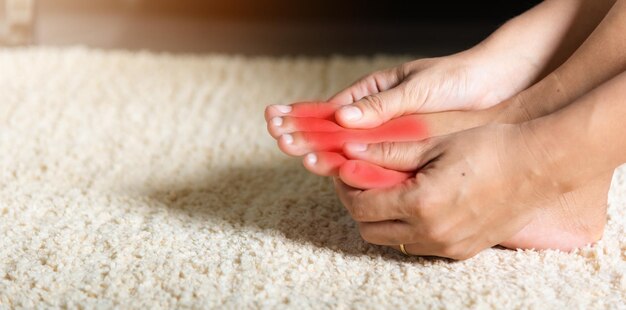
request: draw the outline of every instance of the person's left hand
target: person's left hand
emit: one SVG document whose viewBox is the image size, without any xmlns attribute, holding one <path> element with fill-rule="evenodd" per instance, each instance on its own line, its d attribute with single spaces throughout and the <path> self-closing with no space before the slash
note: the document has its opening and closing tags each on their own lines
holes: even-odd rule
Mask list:
<svg viewBox="0 0 626 310">
<path fill-rule="evenodd" d="M 393 187 L 381 189 L 359 190 L 348 186 L 339 179 L 335 179 L 337 193 L 350 214 L 359 224 L 359 229 L 363 238 L 370 243 L 397 247 L 403 243 L 408 254 L 448 257 L 454 259 L 468 259 L 484 249 L 496 245 L 508 239 L 527 225 L 541 208 L 535 207 L 561 193 L 550 179 L 550 166 L 545 163 L 541 147 L 535 144 L 534 138 L 519 125 L 505 125 L 499 124 L 480 127 L 445 136 L 435 137 L 418 142 L 411 142 L 370 144 L 364 152 L 349 152 L 348 157 L 364 160 L 383 167 L 403 171 L 418 171 L 415 177 Z"/>
</svg>

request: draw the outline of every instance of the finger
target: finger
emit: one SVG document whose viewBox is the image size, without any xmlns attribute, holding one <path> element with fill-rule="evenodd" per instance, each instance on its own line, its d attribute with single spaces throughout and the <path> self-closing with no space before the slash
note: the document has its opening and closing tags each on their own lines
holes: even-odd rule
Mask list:
<svg viewBox="0 0 626 310">
<path fill-rule="evenodd" d="M 348 160 L 345 157 L 338 153 L 330 152 L 316 152 L 307 154 L 303 159 L 303 164 L 307 170 L 317 175 L 324 176 L 338 176 L 340 167 Z"/>
<path fill-rule="evenodd" d="M 396 185 L 414 176 L 414 173 L 402 172 L 394 170 L 386 169 L 368 162 L 359 160 L 349 160 L 340 166 L 339 171 L 339 175 L 342 181 L 354 188 L 365 189 L 384 188 Z"/>
<path fill-rule="evenodd" d="M 416 108 L 409 99 L 404 97 L 405 89 L 404 91 L 405 84 L 400 84 L 394 88 L 380 93 L 366 96 L 352 104 L 343 106 L 335 113 L 335 117 L 339 125 L 348 128 L 372 128 L 380 125 L 394 118 L 407 114 L 415 113 Z"/>
<path fill-rule="evenodd" d="M 339 199 L 342 203 L 346 209 L 351 208 L 353 203 L 354 197 L 360 192 L 362 192 L 362 190 L 351 187 L 343 182 L 339 177 L 334 177 L 333 180 L 335 191 Z"/>
<path fill-rule="evenodd" d="M 395 186 L 387 188 L 366 190 L 365 191 L 353 188 L 339 179 L 335 179 L 335 189 L 340 199 L 354 220 L 358 222 L 376 222 L 388 220 L 397 220 L 410 219 L 413 206 L 419 207 L 412 201 L 407 200 L 408 195 L 414 186 L 416 186 L 415 179 L 412 178 Z"/>
<path fill-rule="evenodd" d="M 334 132 L 344 130 L 343 128 L 332 121 L 318 118 L 312 118 L 308 117 L 306 118 L 283 116 L 275 116 L 267 123 L 270 134 L 275 138 L 277 138 L 286 133 L 291 133 L 297 131 L 320 132 Z"/>
<path fill-rule="evenodd" d="M 328 120 L 334 120 L 334 113 L 341 105 L 336 103 L 324 102 L 301 102 L 288 105 L 271 105 L 266 107 L 265 112 L 265 120 L 269 122 L 273 118 L 279 116 L 304 117 L 327 119 Z"/>
<path fill-rule="evenodd" d="M 391 220 L 390 221 L 372 222 L 358 222 L 359 232 L 362 238 L 369 243 L 379 245 L 394 246 L 416 242 L 413 226 L 403 221 Z"/>
<path fill-rule="evenodd" d="M 437 143 L 435 138 L 425 140 L 416 142 L 387 142 L 370 144 L 356 143 L 346 143 L 343 148 L 343 152 L 348 158 L 362 160 L 389 169 L 400 171 L 415 171 L 434 158 L 438 155 L 433 149 Z"/>
<path fill-rule="evenodd" d="M 395 68 L 378 71 L 368 75 L 358 80 L 348 87 L 331 97 L 328 101 L 342 105 L 354 103 L 355 102 L 366 96 L 382 92 L 392 88 L 398 85 L 402 78 L 402 72 L 399 67 Z"/>
</svg>

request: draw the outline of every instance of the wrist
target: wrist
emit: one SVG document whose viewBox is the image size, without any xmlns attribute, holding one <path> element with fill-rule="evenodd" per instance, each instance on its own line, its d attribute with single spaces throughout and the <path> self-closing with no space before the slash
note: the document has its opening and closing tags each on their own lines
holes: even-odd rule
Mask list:
<svg viewBox="0 0 626 310">
<path fill-rule="evenodd" d="M 532 118 L 529 113 L 526 106 L 522 104 L 520 94 L 517 94 L 511 98 L 485 111 L 489 111 L 492 116 L 491 122 L 495 123 L 504 124 L 520 124 L 524 122 L 532 120 Z"/>
<path fill-rule="evenodd" d="M 551 73 L 542 80 L 531 87 L 520 92 L 511 98 L 496 106 L 498 109 L 497 116 L 494 121 L 498 123 L 508 123 L 510 124 L 527 122 L 540 117 L 548 115 L 571 103 L 577 92 L 569 92 L 569 83 L 564 83 L 555 73 Z"/>
<path fill-rule="evenodd" d="M 483 95 L 477 103 L 476 109 L 482 109 L 490 107 L 509 99 L 531 85 L 536 78 L 536 69 L 533 69 L 528 63 L 510 55 L 507 51 L 498 49 L 488 46 L 484 43 L 480 43 L 469 50 L 451 56 L 466 67 L 469 73 L 468 77 L 474 81 L 478 81 L 477 85 L 481 87 L 480 91 Z"/>
<path fill-rule="evenodd" d="M 545 1 L 521 15 L 514 18 L 506 23 L 484 40 L 471 49 L 477 61 L 482 64 L 492 63 L 498 65 L 484 67 L 490 69 L 485 71 L 491 80 L 498 81 L 502 85 L 508 85 L 504 91 L 509 97 L 527 88 L 553 70 L 572 53 L 580 45 L 569 42 L 572 38 L 567 36 L 574 30 L 569 27 L 574 22 L 579 8 L 583 0 L 572 1 L 566 0 L 555 0 L 551 1 Z"/>
</svg>

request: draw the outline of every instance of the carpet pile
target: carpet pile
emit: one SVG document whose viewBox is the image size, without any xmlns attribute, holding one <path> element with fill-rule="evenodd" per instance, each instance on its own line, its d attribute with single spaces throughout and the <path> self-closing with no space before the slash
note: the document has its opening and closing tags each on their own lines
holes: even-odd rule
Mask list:
<svg viewBox="0 0 626 310">
<path fill-rule="evenodd" d="M 306 173 L 298 160 L 281 155 L 265 128 L 262 109 L 268 104 L 325 98 L 367 72 L 407 60 L 399 57 L 347 58 L 276 58 L 217 55 L 173 55 L 144 52 L 104 51 L 78 47 L 66 48 L 38 47 L 0 50 L 0 308 L 62 307 L 75 308 L 172 308 L 257 308 L 416 308 L 624 308 L 626 297 L 626 174 L 618 168 L 610 191 L 609 222 L 602 241 L 573 252 L 490 249 L 464 262 L 404 256 L 394 251 L 362 242 L 356 227 L 334 194 L 330 180 Z"/>
</svg>

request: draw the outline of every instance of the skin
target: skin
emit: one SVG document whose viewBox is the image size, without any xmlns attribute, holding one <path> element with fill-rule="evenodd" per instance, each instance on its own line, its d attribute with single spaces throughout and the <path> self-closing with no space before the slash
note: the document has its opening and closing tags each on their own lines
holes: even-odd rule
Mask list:
<svg viewBox="0 0 626 310">
<path fill-rule="evenodd" d="M 279 123 L 274 119 L 268 125 L 268 130 L 275 138 L 279 138 L 279 147 L 286 153 L 293 156 L 300 156 L 315 151 L 322 151 L 341 152 L 343 146 L 346 142 L 377 143 L 387 141 L 411 141 L 422 140 L 428 136 L 426 125 L 419 115 L 409 115 L 396 118 L 372 129 L 346 129 L 329 120 L 310 118 L 281 117 Z"/>
<path fill-rule="evenodd" d="M 392 167 L 380 167 L 361 160 L 350 160 L 346 154 L 351 154 L 353 149 L 371 143 L 376 143 L 390 141 L 418 141 L 434 135 L 440 135 L 453 132 L 484 123 L 486 114 L 458 112 L 447 112 L 424 115 L 410 115 L 399 117 L 373 129 L 346 129 L 327 119 L 307 117 L 302 118 L 293 116 L 273 117 L 268 122 L 268 130 L 273 137 L 277 139 L 279 148 L 288 155 L 297 156 L 308 154 L 302 163 L 313 173 L 324 176 L 341 176 L 344 181 L 355 187 L 363 189 L 386 187 L 397 184 L 413 175 L 405 173 L 398 174 Z M 317 102 L 310 103 L 297 103 L 296 106 L 319 106 Z M 320 118 L 327 112 L 321 111 Z M 353 145 L 346 149 L 346 144 Z M 276 123 L 276 118 L 282 119 Z"/>
<path fill-rule="evenodd" d="M 486 248 L 503 242 L 527 225 L 541 210 L 543 203 L 581 186 L 626 162 L 626 140 L 622 138 L 623 120 L 626 116 L 626 106 L 622 103 L 626 97 L 626 72 L 592 91 L 560 111 L 522 124 L 493 124 L 419 142 L 394 143 L 392 152 L 413 154 L 395 163 L 406 169 L 419 168 L 416 177 L 390 188 L 363 191 L 354 189 L 337 180 L 336 185 L 340 198 L 350 213 L 360 224 L 361 234 L 371 243 L 392 246 L 403 243 L 408 253 L 419 255 L 432 255 L 460 259 L 469 258 Z M 370 161 L 376 163 L 383 150 L 373 145 L 367 150 Z M 576 242 L 570 236 L 562 235 L 560 242 Z"/>
<path fill-rule="evenodd" d="M 612 1 L 568 1 L 547 1 L 505 25 L 481 44 L 480 51 L 505 49 L 503 45 L 515 43 L 524 48 L 513 54 L 512 57 L 534 59 L 535 66 L 526 65 L 516 69 L 528 75 L 527 80 L 540 73 L 539 68 L 545 71 L 563 59 L 596 25 L 612 4 Z M 313 150 L 339 152 L 339 145 L 348 140 L 359 141 L 350 134 L 332 134 L 318 134 L 318 132 L 339 132 L 340 114 L 336 111 L 351 101 L 347 98 L 356 98 L 374 90 L 370 87 L 373 83 L 376 91 L 398 82 L 397 75 L 389 72 L 399 72 L 407 68 L 407 64 L 400 67 L 375 73 L 357 82 L 352 86 L 333 97 L 330 102 L 300 103 L 288 106 L 271 106 L 266 109 L 266 118 L 269 132 L 276 138 L 282 134 L 293 133 L 296 137 L 289 137 L 288 141 L 294 140 L 294 145 L 288 145 L 283 139 L 278 143 L 282 150 L 291 155 L 302 155 Z M 499 122 L 513 122 L 525 120 L 532 115 L 542 115 L 559 108 L 570 101 L 558 98 L 542 107 L 538 105 L 523 105 L 524 101 L 532 101 L 534 97 L 545 98 L 546 91 L 559 90 L 557 73 L 553 73 L 548 81 L 543 81 L 542 86 L 499 106 L 514 105 L 511 109 L 496 108 L 484 113 L 466 113 L 454 112 L 440 116 L 429 116 L 422 127 L 431 129 L 433 135 L 444 134 L 488 123 L 495 119 Z M 412 77 L 421 77 L 425 80 L 437 81 L 441 76 L 430 71 L 440 72 L 442 65 L 455 68 L 451 71 L 461 71 L 470 72 L 480 84 L 487 84 L 475 73 L 495 70 L 474 69 L 482 66 L 481 57 L 493 58 L 494 55 L 472 51 L 464 54 L 472 54 L 474 59 L 463 58 L 458 55 L 447 57 L 445 62 L 437 61 L 425 71 L 413 71 L 403 85 L 412 81 Z M 374 99 L 385 107 L 363 106 L 372 113 L 365 112 L 366 115 L 379 111 L 386 111 L 394 115 L 403 113 L 403 107 L 395 107 L 393 102 L 383 101 Z M 589 89 L 613 75 L 601 74 L 610 70 L 598 70 L 599 74 L 597 78 L 588 80 L 586 85 L 577 85 L 578 90 Z M 531 40 L 533 44 L 526 42 L 527 36 L 534 35 L 536 30 L 551 25 L 551 31 L 539 40 Z M 582 11 L 586 13 L 584 21 L 571 25 L 571 19 Z M 577 68 L 569 64 L 560 75 L 577 75 L 570 68 Z M 557 9 L 560 14 L 555 18 L 547 18 L 552 24 L 546 24 L 545 17 L 554 14 Z M 391 141 L 401 141 L 402 130 L 396 130 L 396 139 L 387 139 Z M 581 94 L 574 89 L 571 93 L 569 100 Z M 477 97 L 494 97 L 493 94 L 483 93 Z M 459 58 L 463 64 L 474 64 L 470 68 L 459 65 Z M 473 97 L 466 92 L 455 96 L 464 95 L 464 99 Z M 400 85 L 392 90 L 405 92 Z M 424 61 L 418 61 L 409 64 L 408 68 Z M 446 76 L 445 79 L 455 81 L 454 76 Z M 411 102 L 419 101 L 419 98 L 409 98 Z M 279 126 L 269 121 L 280 121 Z M 587 52 L 579 58 L 588 58 Z M 377 139 L 359 139 L 365 142 Z M 378 120 L 385 120 L 385 116 L 381 115 Z M 314 173 L 325 175 L 316 170 L 312 169 Z M 605 66 L 611 66 L 612 62 L 607 62 Z M 536 22 L 536 18 L 541 18 L 540 23 Z M 563 32 L 568 32 L 568 36 L 563 36 Z M 525 76 L 516 72 L 515 76 Z M 434 87 L 435 90 L 441 90 L 441 87 Z M 428 90 L 426 92 L 432 93 L 437 91 Z M 520 27 L 524 31 L 519 35 Z M 525 39 L 521 45 L 519 39 Z M 522 84 L 527 83 L 522 77 Z M 456 106 L 461 109 L 467 106 Z M 562 43 L 554 44 L 554 40 Z M 427 64 L 433 60 L 425 60 Z M 508 87 L 514 83 L 507 83 Z"/>
<path fill-rule="evenodd" d="M 608 178 L 602 178 L 579 189 L 569 192 L 549 201 L 541 201 L 542 208 L 522 230 L 500 244 L 512 248 L 556 248 L 567 250 L 592 242 L 600 238 L 604 225 L 605 216 L 606 196 L 611 176 L 609 172 Z M 375 157 L 369 156 L 374 149 L 363 152 L 354 149 L 355 144 L 350 143 L 344 146 L 342 154 L 330 152 L 317 152 L 308 154 L 303 161 L 306 168 L 319 175 L 339 176 L 343 182 L 355 188 L 365 189 L 390 187 L 416 176 L 395 170 L 417 169 L 416 167 L 399 165 L 395 162 L 411 156 L 410 152 L 393 152 L 395 143 L 385 143 L 373 146 L 387 150 L 380 153 L 387 155 L 383 161 L 380 156 Z M 499 110 L 493 108 L 494 114 L 481 112 L 447 112 L 422 115 L 414 119 L 428 125 L 436 136 L 458 131 L 464 126 L 473 127 L 480 121 L 505 116 L 512 117 L 513 113 L 505 113 L 495 114 Z M 561 87 L 552 79 L 547 79 L 529 90 L 541 96 L 548 86 Z M 368 225 L 360 225 L 363 238 L 368 238 Z M 521 111 L 517 106 L 517 100 L 511 100 L 509 106 L 516 111 Z M 291 129 L 278 127 L 272 129 L 278 138 L 282 129 L 287 131 Z M 528 114 L 524 113 L 517 117 L 522 119 Z M 310 161 L 311 155 L 316 157 L 314 161 Z M 346 156 L 350 158 L 357 160 L 348 160 Z M 590 205 L 595 207 L 590 210 Z"/>
<path fill-rule="evenodd" d="M 372 128 L 401 115 L 456 110 L 476 110 L 491 107 L 509 98 L 530 86 L 560 65 L 576 50 L 595 28 L 613 4 L 614 0 L 548 0 L 508 22 L 485 40 L 473 48 L 450 56 L 416 60 L 391 69 L 374 72 L 332 97 L 329 102 L 343 106 L 335 115 L 336 122 L 345 128 Z"/>
<path fill-rule="evenodd" d="M 448 117 L 445 113 L 431 114 L 443 119 L 449 119 L 445 122 L 439 122 L 441 128 L 449 127 L 451 132 L 465 128 L 469 128 L 494 121 L 501 122 L 513 122 L 523 120 L 555 110 L 570 102 L 571 98 L 575 98 L 594 86 L 610 77 L 612 70 L 604 70 L 600 67 L 591 68 L 595 75 L 578 83 L 574 82 L 565 83 L 561 76 L 586 76 L 580 74 L 567 75 L 575 70 L 570 68 L 577 68 L 575 60 L 583 64 L 590 64 L 584 59 L 591 54 L 597 61 L 597 49 L 587 48 L 583 45 L 566 65 L 559 68 L 561 74 L 551 74 L 539 84 L 504 104 L 499 105 L 489 113 L 478 113 L 470 115 L 466 115 L 462 118 L 458 117 L 458 112 L 447 112 L 456 113 L 457 117 Z M 600 181 L 592 181 L 585 188 L 565 193 L 553 202 L 542 201 L 543 205 L 557 206 L 540 213 L 523 229 L 502 244 L 511 247 L 552 247 L 563 248 L 563 244 L 569 245 L 599 238 L 603 225 L 603 221 L 598 221 L 600 225 L 571 225 L 559 215 L 572 213 L 572 204 L 587 205 L 597 202 L 593 197 L 606 197 L 606 189 L 608 188 L 607 177 L 599 177 Z M 344 158 L 335 156 L 335 166 L 329 161 L 330 165 L 325 165 L 328 154 L 317 157 L 315 165 L 304 163 L 308 168 L 324 175 L 333 175 L 340 174 L 344 183 L 349 177 L 347 172 L 342 173 L 340 165 L 336 163 L 343 162 Z M 333 98 L 340 98 L 348 93 L 353 98 L 357 98 L 360 90 L 363 94 L 364 85 L 368 85 L 366 78 Z M 381 112 L 386 112 L 390 115 L 396 115 L 393 113 L 403 113 L 401 109 L 397 110 L 397 106 L 390 104 L 383 109 L 365 105 L 358 106 L 367 112 L 368 107 L 372 111 L 371 115 Z M 593 2 L 599 6 L 589 8 L 589 2 L 584 2 L 587 6 L 585 12 L 597 17 L 602 15 L 600 3 L 604 4 L 606 10 L 612 3 L 606 2 Z M 571 42 L 580 41 L 580 34 L 585 32 L 584 27 L 569 32 L 574 34 L 561 41 L 570 43 L 563 46 L 572 46 Z M 380 91 L 385 86 L 385 81 L 380 79 L 380 74 L 376 80 L 376 90 Z M 595 33 L 586 41 L 586 46 L 594 46 L 588 41 L 601 40 L 601 36 Z M 266 113 L 266 119 L 275 115 L 284 115 L 290 113 L 277 113 L 271 107 Z M 550 236 L 552 240 L 546 240 L 541 245 L 531 241 L 544 236 Z M 599 63 L 609 68 L 615 68 L 615 63 L 610 61 L 611 57 L 606 57 L 608 61 Z M 334 119 L 330 115 L 325 119 L 341 122 L 340 115 L 336 113 Z M 540 98 L 546 104 L 527 104 L 533 102 L 533 98 Z M 335 109 L 345 103 L 338 103 L 336 99 L 331 104 Z M 589 67 L 579 66 L 579 72 L 589 72 Z M 367 228 L 362 228 L 361 232 L 365 239 L 369 233 Z M 438 131 L 437 126 L 438 122 L 433 121 L 429 128 L 435 128 L 434 132 Z M 548 63 L 558 63 L 558 53 Z M 551 94 L 567 90 L 569 85 L 570 90 L 559 96 Z M 360 155 L 350 154 L 350 150 L 344 150 L 345 153 L 357 158 Z M 393 160 L 388 159 L 379 164 L 384 166 Z M 346 171 L 368 171 L 361 169 L 342 169 Z M 372 184 L 362 184 L 364 188 L 371 188 Z M 346 161 L 357 168 L 354 160 Z M 603 212 L 599 212 L 598 218 L 604 219 Z M 558 234 L 549 233 L 549 226 Z M 382 103 L 388 103 L 381 100 L 373 100 Z M 588 22 L 594 18 L 584 19 Z M 560 208 L 562 212 L 553 211 Z M 551 67 L 547 64 L 543 69 Z M 385 154 L 393 154 L 386 150 Z M 500 109 L 499 113 L 492 111 Z M 609 177 L 610 182 L 610 173 L 606 173 Z M 569 238 L 566 233 L 571 233 Z M 605 206 L 604 201 L 600 205 Z M 506 105 L 506 109 L 501 108 Z M 327 110 L 327 115 L 331 114 Z"/>
<path fill-rule="evenodd" d="M 533 97 L 523 96 L 503 113 L 504 118 L 517 114 L 526 119 L 559 108 L 554 117 L 543 117 L 527 123 L 541 125 L 523 126 L 523 134 L 516 134 L 517 129 L 489 126 L 469 131 L 473 133 L 455 142 L 441 143 L 449 146 L 430 163 L 443 171 L 462 162 L 482 163 L 492 161 L 500 169 L 506 171 L 511 167 L 517 167 L 515 171 L 526 175 L 526 179 L 518 184 L 501 182 L 496 177 L 486 180 L 476 179 L 473 190 L 460 186 L 441 185 L 438 192 L 443 188 L 456 188 L 456 192 L 447 193 L 446 197 L 455 197 L 456 210 L 472 209 L 472 203 L 457 197 L 460 191 L 466 196 L 475 196 L 473 206 L 489 204 L 489 193 L 497 194 L 511 188 L 529 187 L 531 192 L 517 191 L 527 196 L 503 197 L 490 202 L 495 206 L 505 201 L 517 203 L 520 209 L 511 208 L 508 215 L 495 213 L 482 228 L 489 232 L 489 236 L 481 235 L 473 239 L 464 234 L 466 240 L 474 240 L 469 243 L 444 238 L 445 224 L 434 225 L 437 239 L 441 241 L 439 250 L 416 244 L 414 252 L 407 246 L 408 252 L 418 254 L 427 253 L 461 259 L 473 256 L 493 240 L 504 240 L 510 236 L 511 229 L 525 228 L 502 244 L 509 245 L 530 244 L 534 230 L 542 233 L 534 237 L 546 239 L 548 247 L 566 249 L 600 237 L 605 220 L 606 193 L 612 171 L 623 159 L 606 162 L 608 169 L 582 162 L 583 157 L 589 159 L 587 150 L 615 150 L 616 144 L 605 139 L 620 130 L 616 128 L 622 111 L 614 108 L 624 106 L 615 101 L 624 95 L 619 92 L 623 75 L 583 97 L 576 106 L 583 106 L 587 108 L 561 107 L 571 98 L 576 98 L 603 81 L 626 69 L 626 62 L 620 53 L 626 46 L 624 36 L 619 34 L 626 28 L 626 5 L 624 1 L 618 1 L 600 25 L 570 60 L 549 77 L 557 87 L 543 94 L 555 98 L 544 105 L 522 105 Z M 516 150 L 515 154 L 506 153 L 504 149 L 490 151 L 507 155 L 496 159 L 485 154 L 482 160 L 471 157 L 480 147 L 488 148 L 482 141 L 499 141 L 509 149 L 517 149 L 510 141 L 528 146 L 528 151 Z M 364 238 L 378 238 L 371 225 L 363 224 L 360 229 Z M 511 217 L 509 229 L 495 228 L 503 217 Z M 588 137 L 589 148 L 580 148 L 579 135 Z M 414 149 L 403 155 L 391 155 L 397 158 L 411 158 L 416 154 Z M 561 168 L 550 169 L 542 168 L 546 158 L 556 166 Z M 520 162 L 527 162 L 518 154 L 525 154 L 532 164 L 520 168 Z M 558 190 L 543 193 L 543 188 L 550 188 L 554 184 L 558 184 Z M 559 205 L 545 204 L 552 197 L 558 197 Z M 346 197 L 345 188 L 338 182 L 340 196 Z M 387 145 L 385 154 L 394 154 L 393 147 Z M 455 166 L 459 170 L 478 169 L 474 167 Z M 564 159 L 569 157 L 579 158 L 577 163 Z M 564 227 L 551 234 L 550 227 Z M 592 143 L 594 139 L 608 143 L 605 145 Z M 534 139 L 544 141 L 540 144 L 528 142 Z M 383 164 L 370 157 L 369 162 Z M 456 226 L 459 234 L 463 234 L 461 226 Z M 475 194 L 489 187 L 485 194 Z M 532 217 L 542 221 L 527 222 Z M 539 204 L 546 207 L 538 209 L 533 204 Z M 540 85 L 534 89 L 542 90 L 545 85 Z M 427 187 L 422 176 L 422 188 Z M 555 126 L 545 125 L 553 120 Z M 474 140 L 468 137 L 482 137 Z M 586 149 L 583 155 L 579 149 Z M 597 201 L 594 197 L 604 197 Z M 586 178 L 576 177 L 583 174 Z M 543 213 L 548 216 L 536 216 Z"/>
</svg>

